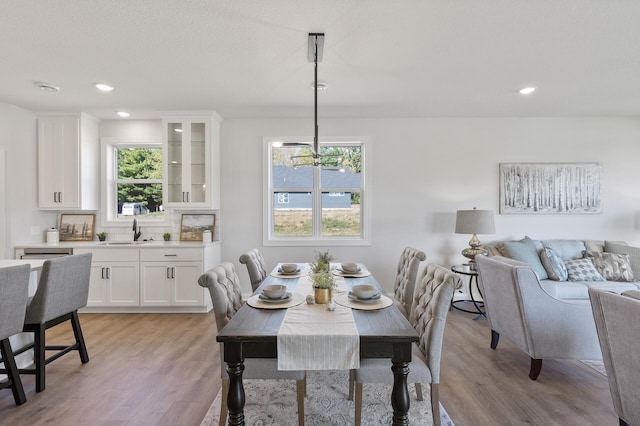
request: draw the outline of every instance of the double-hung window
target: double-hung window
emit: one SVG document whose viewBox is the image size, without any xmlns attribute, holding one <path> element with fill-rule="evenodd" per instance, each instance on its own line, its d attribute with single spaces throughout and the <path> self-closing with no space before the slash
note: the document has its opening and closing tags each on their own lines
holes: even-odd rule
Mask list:
<svg viewBox="0 0 640 426">
<path fill-rule="evenodd" d="M 266 169 L 265 184 L 264 245 L 369 245 L 369 216 L 365 174 L 365 143 L 362 139 L 322 142 L 314 165 L 312 143 L 304 140 L 285 138 L 265 138 L 265 153 Z"/>
<path fill-rule="evenodd" d="M 103 210 L 104 224 L 133 219 L 159 221 L 164 220 L 164 215 L 162 191 L 162 144 L 158 141 L 143 141 L 103 139 L 103 169 L 105 173 L 103 180 Z"/>
</svg>

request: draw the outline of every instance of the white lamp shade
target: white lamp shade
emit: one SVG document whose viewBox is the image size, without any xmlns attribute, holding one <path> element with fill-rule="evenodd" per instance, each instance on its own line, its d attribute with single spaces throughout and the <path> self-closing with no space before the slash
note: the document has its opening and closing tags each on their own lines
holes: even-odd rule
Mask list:
<svg viewBox="0 0 640 426">
<path fill-rule="evenodd" d="M 495 234 L 494 211 L 492 210 L 480 210 L 474 209 L 472 210 L 458 210 L 457 212 L 455 233 L 460 234 Z"/>
</svg>

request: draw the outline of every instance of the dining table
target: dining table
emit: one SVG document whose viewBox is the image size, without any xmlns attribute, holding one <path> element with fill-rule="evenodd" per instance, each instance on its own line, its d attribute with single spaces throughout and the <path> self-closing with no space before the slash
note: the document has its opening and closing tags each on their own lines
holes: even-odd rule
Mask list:
<svg viewBox="0 0 640 426">
<path fill-rule="evenodd" d="M 309 284 L 309 264 L 299 263 L 299 270 L 290 274 L 284 273 L 279 263 L 242 307 L 235 314 L 224 328 L 217 334 L 217 341 L 223 343 L 223 355 L 229 378 L 228 402 L 228 425 L 245 425 L 244 412 L 245 398 L 252 396 L 245 394 L 242 380 L 245 358 L 278 358 L 278 368 L 281 369 L 281 360 L 284 356 L 279 357 L 279 333 L 283 333 L 287 310 L 295 308 L 298 315 L 306 309 L 324 310 L 324 306 L 313 305 L 312 288 L 303 286 Z M 330 264 L 339 284 L 332 294 L 332 300 L 326 307 L 326 316 L 339 304 L 340 309 L 349 308 L 355 325 L 357 347 L 360 353 L 356 355 L 358 365 L 361 358 L 389 358 L 389 374 L 394 376 L 390 403 L 393 413 L 393 425 L 409 425 L 409 415 L 410 400 L 407 385 L 413 342 L 418 342 L 418 334 L 404 316 L 385 294 L 382 287 L 363 264 L 358 273 L 348 273 L 341 270 L 339 264 Z M 350 302 L 352 296 L 351 289 L 360 284 L 371 284 L 380 290 L 382 301 L 388 301 L 377 306 Z M 273 306 L 261 305 L 262 289 L 273 284 L 287 285 L 287 292 L 295 293 L 291 302 Z M 301 300 L 300 288 L 309 293 Z M 315 326 L 322 329 L 322 322 Z M 343 349 L 336 345 L 335 351 Z M 341 338 L 339 331 L 335 337 Z"/>
</svg>

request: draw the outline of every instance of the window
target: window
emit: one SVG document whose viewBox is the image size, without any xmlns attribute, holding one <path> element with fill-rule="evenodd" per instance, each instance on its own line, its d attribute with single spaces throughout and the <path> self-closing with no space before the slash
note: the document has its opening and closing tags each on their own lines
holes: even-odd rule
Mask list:
<svg viewBox="0 0 640 426">
<path fill-rule="evenodd" d="M 160 221 L 164 219 L 164 210 L 162 204 L 162 159 L 163 151 L 161 142 L 109 141 L 103 143 L 103 152 L 104 156 L 103 169 L 105 173 L 103 181 L 104 196 L 103 209 L 103 224 L 131 219 Z"/>
<path fill-rule="evenodd" d="M 297 140 L 278 138 L 265 138 L 265 153 L 268 166 L 265 189 L 265 245 L 321 245 L 329 243 L 336 245 L 357 245 L 368 244 L 368 211 L 366 207 L 365 184 L 365 143 L 361 140 L 349 141 L 321 142 L 320 151 L 322 167 L 313 167 L 311 143 Z M 292 142 L 300 145 L 291 146 Z"/>
</svg>

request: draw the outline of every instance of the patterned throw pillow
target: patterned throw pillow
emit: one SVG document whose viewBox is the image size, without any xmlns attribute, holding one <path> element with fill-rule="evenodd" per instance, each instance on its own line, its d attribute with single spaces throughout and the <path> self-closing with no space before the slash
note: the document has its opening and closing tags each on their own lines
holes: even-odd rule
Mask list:
<svg viewBox="0 0 640 426">
<path fill-rule="evenodd" d="M 565 263 L 568 273 L 568 281 L 605 281 L 601 274 L 598 272 L 590 258 L 579 258 L 581 259 L 566 260 Z"/>
<path fill-rule="evenodd" d="M 585 257 L 589 257 L 592 261 L 595 267 L 606 280 L 614 281 L 629 282 L 636 281 L 630 263 L 630 259 L 628 255 L 624 254 L 618 254 L 603 252 L 599 252 L 585 251 Z"/>
<path fill-rule="evenodd" d="M 564 262 L 558 253 L 554 250 L 550 248 L 544 248 L 540 253 L 540 259 L 548 275 L 551 280 L 560 281 L 567 281 L 568 277 L 568 273 L 567 268 Z"/>
</svg>

